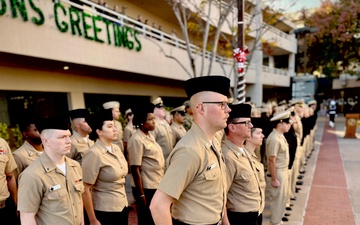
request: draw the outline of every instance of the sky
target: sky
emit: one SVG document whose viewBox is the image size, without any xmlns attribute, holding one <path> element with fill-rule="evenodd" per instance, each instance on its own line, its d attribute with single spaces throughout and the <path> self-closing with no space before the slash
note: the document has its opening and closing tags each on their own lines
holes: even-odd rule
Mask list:
<svg viewBox="0 0 360 225">
<path fill-rule="evenodd" d="M 280 9 L 280 11 L 282 11 L 286 13 L 295 12 L 299 11 L 304 8 L 307 9 L 309 9 L 322 6 L 321 5 L 321 0 L 267 0 L 264 2 L 270 2 L 267 4 L 270 4 L 272 9 Z"/>
</svg>

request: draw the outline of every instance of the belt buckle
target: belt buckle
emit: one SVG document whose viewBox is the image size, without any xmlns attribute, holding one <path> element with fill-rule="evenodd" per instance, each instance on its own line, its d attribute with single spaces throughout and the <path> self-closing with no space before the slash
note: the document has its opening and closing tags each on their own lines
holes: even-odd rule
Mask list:
<svg viewBox="0 0 360 225">
<path fill-rule="evenodd" d="M 222 224 L 222 220 L 221 220 L 215 225 L 221 225 Z"/>
<path fill-rule="evenodd" d="M 5 206 L 5 202 L 1 202 L 3 203 L 0 203 L 0 209 L 4 208 Z"/>
</svg>

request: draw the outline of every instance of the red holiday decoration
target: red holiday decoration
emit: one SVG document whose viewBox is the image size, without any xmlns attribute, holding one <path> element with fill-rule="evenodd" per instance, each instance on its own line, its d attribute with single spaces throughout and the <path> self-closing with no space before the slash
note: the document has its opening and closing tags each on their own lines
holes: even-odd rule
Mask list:
<svg viewBox="0 0 360 225">
<path fill-rule="evenodd" d="M 249 54 L 250 53 L 247 47 L 244 48 L 246 49 L 237 48 L 233 50 L 233 57 L 237 60 L 238 64 L 238 73 L 243 73 L 244 71 L 246 58 L 247 54 Z"/>
</svg>

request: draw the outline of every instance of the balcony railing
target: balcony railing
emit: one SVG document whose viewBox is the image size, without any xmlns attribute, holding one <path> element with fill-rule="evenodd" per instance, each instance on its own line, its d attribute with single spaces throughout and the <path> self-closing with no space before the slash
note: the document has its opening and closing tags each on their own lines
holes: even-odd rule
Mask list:
<svg viewBox="0 0 360 225">
<path fill-rule="evenodd" d="M 106 7 L 100 5 L 91 1 L 85 0 L 79 0 L 85 5 L 80 5 L 75 3 L 70 0 L 54 0 L 68 4 L 74 7 L 85 11 L 90 14 L 100 16 L 105 19 L 109 20 L 122 26 L 132 27 L 134 29 L 145 36 L 161 42 L 166 43 L 178 48 L 186 50 L 187 48 L 187 42 L 179 38 L 174 35 L 167 33 L 143 23 Z M 220 56 L 216 55 L 215 61 L 227 65 L 233 65 L 235 59 Z M 194 54 L 201 55 L 202 52 L 200 47 L 189 43 L 190 51 Z M 212 53 L 206 50 L 205 55 L 206 58 L 211 58 Z"/>
<path fill-rule="evenodd" d="M 74 7 L 82 10 L 93 15 L 98 15 L 105 19 L 112 21 L 122 26 L 126 26 L 131 27 L 136 30 L 140 33 L 147 37 L 155 39 L 157 41 L 163 42 L 171 45 L 177 48 L 186 49 L 188 44 L 183 40 L 171 34 L 162 31 L 152 27 L 120 13 L 106 7 L 100 5 L 91 1 L 85 0 L 79 0 L 85 5 L 80 5 L 73 2 L 69 0 L 59 0 L 59 1 L 70 5 Z M 282 75 L 288 75 L 288 71 L 283 69 L 271 68 L 267 66 L 262 66 L 262 71 Z M 217 55 L 215 57 L 215 61 L 224 65 L 234 65 L 234 58 L 228 58 Z M 197 45 L 189 44 L 191 52 L 200 56 L 202 56 L 202 51 Z M 205 52 L 205 57 L 210 59 L 212 57 L 212 53 L 208 51 Z M 249 69 L 255 69 L 254 64 L 249 64 Z M 275 27 L 273 32 L 279 31 Z M 246 14 L 246 18 L 250 16 Z M 287 34 L 283 32 L 286 36 Z"/>
</svg>

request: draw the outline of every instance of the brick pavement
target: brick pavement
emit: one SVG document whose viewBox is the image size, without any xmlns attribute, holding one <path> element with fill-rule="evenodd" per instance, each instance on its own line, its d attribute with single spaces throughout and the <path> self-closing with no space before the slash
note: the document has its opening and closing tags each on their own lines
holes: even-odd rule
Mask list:
<svg viewBox="0 0 360 225">
<path fill-rule="evenodd" d="M 314 175 L 304 219 L 304 225 L 351 225 L 355 225 L 355 221 L 350 199 L 341 156 L 335 129 L 326 125 L 323 134 L 322 141 L 322 145 L 319 152 Z"/>
</svg>

